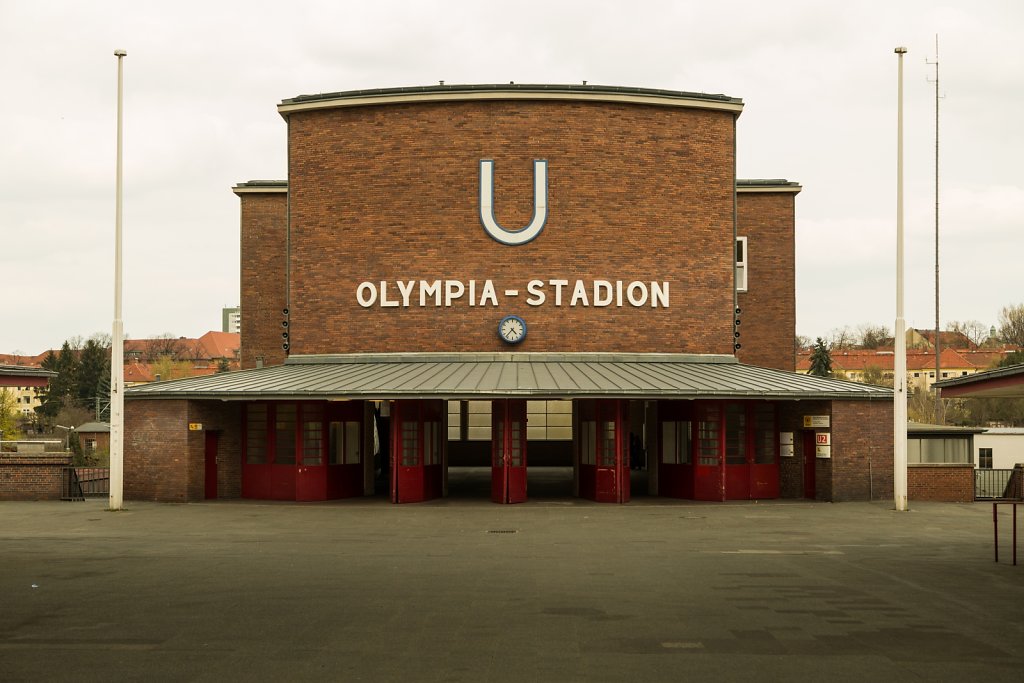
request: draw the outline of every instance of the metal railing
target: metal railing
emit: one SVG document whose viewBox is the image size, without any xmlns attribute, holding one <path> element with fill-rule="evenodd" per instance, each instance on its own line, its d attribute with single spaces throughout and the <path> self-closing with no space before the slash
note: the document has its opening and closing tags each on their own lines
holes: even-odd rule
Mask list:
<svg viewBox="0 0 1024 683">
<path fill-rule="evenodd" d="M 61 484 L 61 500 L 83 500 L 87 497 L 109 496 L 109 468 L 85 467 L 63 467 L 62 471 Z"/>
<path fill-rule="evenodd" d="M 993 469 L 977 468 L 975 472 L 975 500 L 1004 499 L 1019 499 L 1021 495 L 1019 479 L 1020 475 L 1014 476 L 1015 469 Z"/>
</svg>

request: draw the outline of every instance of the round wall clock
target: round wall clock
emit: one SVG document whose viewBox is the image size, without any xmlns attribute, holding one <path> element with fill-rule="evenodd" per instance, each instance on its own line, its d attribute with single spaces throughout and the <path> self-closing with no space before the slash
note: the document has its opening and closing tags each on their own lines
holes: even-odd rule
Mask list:
<svg viewBox="0 0 1024 683">
<path fill-rule="evenodd" d="M 524 340 L 527 332 L 527 327 L 525 322 L 521 317 L 510 315 L 501 319 L 498 325 L 498 334 L 501 339 L 507 343 L 512 344 L 518 344 Z"/>
</svg>

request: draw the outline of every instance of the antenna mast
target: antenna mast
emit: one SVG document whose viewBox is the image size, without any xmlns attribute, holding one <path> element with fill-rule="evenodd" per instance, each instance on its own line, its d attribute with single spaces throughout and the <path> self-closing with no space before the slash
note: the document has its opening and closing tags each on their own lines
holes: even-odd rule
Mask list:
<svg viewBox="0 0 1024 683">
<path fill-rule="evenodd" d="M 939 102 L 940 98 L 939 81 L 939 60 L 938 55 L 939 39 L 936 33 L 935 42 L 935 61 L 930 61 L 926 59 L 926 63 L 934 66 L 935 70 L 934 82 L 935 86 L 935 156 L 934 160 L 935 176 L 935 202 L 934 211 L 935 233 L 935 314 L 935 382 L 941 381 L 941 368 L 940 357 L 941 353 L 940 302 L 939 236 Z M 933 390 L 935 394 L 934 417 L 936 424 L 945 424 L 939 390 Z"/>
</svg>

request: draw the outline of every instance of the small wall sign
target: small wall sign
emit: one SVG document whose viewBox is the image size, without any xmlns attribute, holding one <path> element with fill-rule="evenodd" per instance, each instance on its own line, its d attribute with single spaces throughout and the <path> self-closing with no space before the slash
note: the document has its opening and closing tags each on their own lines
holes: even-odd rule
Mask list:
<svg viewBox="0 0 1024 683">
<path fill-rule="evenodd" d="M 830 436 L 830 432 L 817 432 L 815 435 L 815 440 L 816 446 L 831 446 Z"/>
<path fill-rule="evenodd" d="M 803 424 L 804 428 L 830 428 L 830 415 L 805 415 L 803 418 Z"/>
<path fill-rule="evenodd" d="M 203 427 L 202 423 L 190 422 L 188 426 L 189 431 L 202 431 Z"/>
</svg>

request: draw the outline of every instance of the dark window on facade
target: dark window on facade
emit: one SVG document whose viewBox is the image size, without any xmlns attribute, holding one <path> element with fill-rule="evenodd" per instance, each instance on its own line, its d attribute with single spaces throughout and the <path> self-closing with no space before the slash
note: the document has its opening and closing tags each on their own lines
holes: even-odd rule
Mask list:
<svg viewBox="0 0 1024 683">
<path fill-rule="evenodd" d="M 993 467 L 993 448 L 979 448 L 979 457 L 978 464 L 979 468 L 990 469 Z"/>
</svg>

